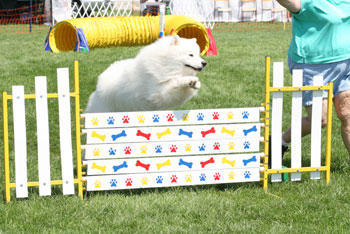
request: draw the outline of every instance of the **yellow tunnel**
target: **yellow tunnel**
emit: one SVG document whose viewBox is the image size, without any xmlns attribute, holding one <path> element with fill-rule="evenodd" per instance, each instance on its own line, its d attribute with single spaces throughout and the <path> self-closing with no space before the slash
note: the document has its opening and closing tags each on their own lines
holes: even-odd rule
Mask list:
<svg viewBox="0 0 350 234">
<path fill-rule="evenodd" d="M 145 45 L 151 43 L 159 38 L 160 28 L 160 16 L 135 16 L 131 17 L 105 17 L 83 18 L 71 19 L 60 22 L 53 27 L 49 35 L 49 42 L 52 52 L 74 51 L 77 40 L 77 28 L 82 28 L 86 37 L 90 49 L 103 47 L 120 46 Z M 165 15 L 165 35 L 169 35 L 173 31 L 181 37 L 188 38 L 196 38 L 201 50 L 201 55 L 206 54 L 209 48 L 209 38 L 205 26 L 200 22 L 190 17 L 174 15 Z"/>
</svg>

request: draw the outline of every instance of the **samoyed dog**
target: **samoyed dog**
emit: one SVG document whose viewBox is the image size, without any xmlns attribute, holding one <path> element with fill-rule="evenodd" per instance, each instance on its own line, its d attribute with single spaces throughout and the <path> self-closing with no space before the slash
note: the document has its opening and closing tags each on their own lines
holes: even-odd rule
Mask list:
<svg viewBox="0 0 350 234">
<path fill-rule="evenodd" d="M 195 75 L 203 69 L 207 63 L 200 56 L 200 49 L 195 39 L 189 39 L 181 38 L 177 36 L 166 36 L 143 48 L 135 58 L 117 61 L 112 64 L 99 76 L 96 89 L 89 98 L 88 104 L 85 112 L 111 112 L 144 111 L 172 109 L 185 103 L 196 95 L 201 86 L 199 79 Z"/>
</svg>

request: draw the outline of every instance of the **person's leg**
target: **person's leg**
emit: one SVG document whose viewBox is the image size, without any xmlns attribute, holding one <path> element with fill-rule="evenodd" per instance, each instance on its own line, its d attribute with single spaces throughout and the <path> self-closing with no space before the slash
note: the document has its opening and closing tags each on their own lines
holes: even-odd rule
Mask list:
<svg viewBox="0 0 350 234">
<path fill-rule="evenodd" d="M 305 109 L 307 113 L 307 116 L 304 116 L 302 119 L 302 131 L 301 136 L 303 137 L 311 133 L 311 129 L 312 111 L 312 105 L 308 106 L 305 106 Z M 327 122 L 327 99 L 324 99 L 322 103 L 322 128 L 326 126 Z M 289 128 L 283 133 L 282 138 L 282 140 L 286 143 L 290 143 L 291 141 L 291 128 Z M 349 100 L 349 105 L 350 103 L 350 98 Z M 350 141 L 350 137 L 349 135 L 349 139 Z"/>
<path fill-rule="evenodd" d="M 350 155 L 350 91 L 343 91 L 334 97 L 334 104 L 336 112 L 338 117 L 341 121 L 341 132 L 343 141 Z"/>
</svg>

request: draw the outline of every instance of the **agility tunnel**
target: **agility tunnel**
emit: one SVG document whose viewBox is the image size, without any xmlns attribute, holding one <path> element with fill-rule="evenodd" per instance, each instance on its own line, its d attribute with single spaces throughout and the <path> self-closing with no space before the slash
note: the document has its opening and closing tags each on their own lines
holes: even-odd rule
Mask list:
<svg viewBox="0 0 350 234">
<path fill-rule="evenodd" d="M 50 30 L 47 41 L 51 52 L 62 52 L 79 50 L 83 44 L 87 44 L 87 50 L 95 48 L 118 46 L 123 46 L 144 45 L 152 43 L 159 38 L 160 28 L 160 16 L 136 16 L 132 17 L 104 17 L 71 19 L 59 22 Z M 174 15 L 165 15 L 165 36 L 173 33 L 185 38 L 196 38 L 201 50 L 201 55 L 207 54 L 209 47 L 209 37 L 205 26 L 200 22 L 190 17 Z"/>
</svg>

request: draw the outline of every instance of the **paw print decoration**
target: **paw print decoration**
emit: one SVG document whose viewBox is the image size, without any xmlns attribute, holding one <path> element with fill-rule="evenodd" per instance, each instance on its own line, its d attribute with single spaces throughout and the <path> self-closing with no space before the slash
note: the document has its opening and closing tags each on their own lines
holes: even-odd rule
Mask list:
<svg viewBox="0 0 350 234">
<path fill-rule="evenodd" d="M 221 177 L 220 172 L 219 174 L 218 172 L 214 174 L 214 180 L 220 180 Z"/>
<path fill-rule="evenodd" d="M 251 176 L 251 172 L 249 171 L 245 171 L 244 174 L 244 178 L 246 179 L 250 179 Z"/>
<path fill-rule="evenodd" d="M 244 119 L 248 119 L 249 117 L 249 112 L 247 111 L 243 111 L 242 114 L 242 118 Z"/>
<path fill-rule="evenodd" d="M 177 183 L 178 177 L 176 175 L 172 175 L 170 179 L 171 181 L 171 183 Z"/>
<path fill-rule="evenodd" d="M 213 116 L 213 120 L 218 120 L 219 118 L 219 113 L 218 112 L 214 112 L 212 116 Z"/>
<path fill-rule="evenodd" d="M 127 116 L 123 116 L 122 120 L 124 124 L 128 124 L 130 120 L 129 116 L 125 115 Z"/>
<path fill-rule="evenodd" d="M 110 156 L 111 155 L 116 155 L 116 151 L 118 150 L 112 148 L 112 147 L 108 150 Z"/>
<path fill-rule="evenodd" d="M 131 148 L 129 146 L 124 149 L 125 154 L 131 154 Z"/>
<path fill-rule="evenodd" d="M 206 145 L 204 143 L 198 147 L 199 149 L 199 151 L 205 151 L 206 147 Z"/>
<path fill-rule="evenodd" d="M 176 145 L 172 145 L 170 148 L 170 150 L 172 153 L 176 153 L 178 148 Z"/>
<path fill-rule="evenodd" d="M 115 179 L 111 179 L 110 183 L 111 187 L 117 187 L 117 180 Z"/>
<path fill-rule="evenodd" d="M 206 176 L 203 172 L 199 177 L 200 181 L 204 182 L 205 180 L 206 182 Z"/>
<path fill-rule="evenodd" d="M 220 149 L 220 145 L 219 142 L 215 142 L 213 146 L 214 150 L 219 150 Z"/>
<path fill-rule="evenodd" d="M 138 122 L 141 123 L 145 123 L 145 116 L 144 115 L 140 115 L 138 118 Z"/>
<path fill-rule="evenodd" d="M 133 182 L 131 178 L 127 178 L 127 180 L 125 182 L 127 187 L 130 186 L 132 186 L 132 182 Z"/>
<path fill-rule="evenodd" d="M 99 122 L 99 119 L 96 117 L 95 116 L 92 120 L 92 125 L 97 126 Z"/>
<path fill-rule="evenodd" d="M 167 117 L 166 117 L 168 122 L 173 122 L 174 118 L 174 115 L 172 114 L 168 114 Z"/>
<path fill-rule="evenodd" d="M 159 119 L 160 119 L 158 115 L 156 114 L 151 118 L 153 119 L 153 123 L 159 123 Z"/>
<path fill-rule="evenodd" d="M 202 113 L 198 113 L 197 118 L 198 121 L 203 121 L 204 119 L 204 114 Z"/>
<path fill-rule="evenodd" d="M 244 149 L 249 149 L 250 147 L 250 142 L 248 141 L 246 141 L 243 143 Z"/>
<path fill-rule="evenodd" d="M 110 116 L 107 120 L 108 125 L 114 125 L 115 121 L 116 120 L 112 117 L 114 116 Z"/>
<path fill-rule="evenodd" d="M 161 145 L 157 145 L 155 148 L 155 152 L 158 153 L 162 153 L 162 149 Z"/>
<path fill-rule="evenodd" d="M 157 176 L 156 181 L 157 184 L 162 184 L 163 182 L 163 177 L 161 176 Z"/>
</svg>

